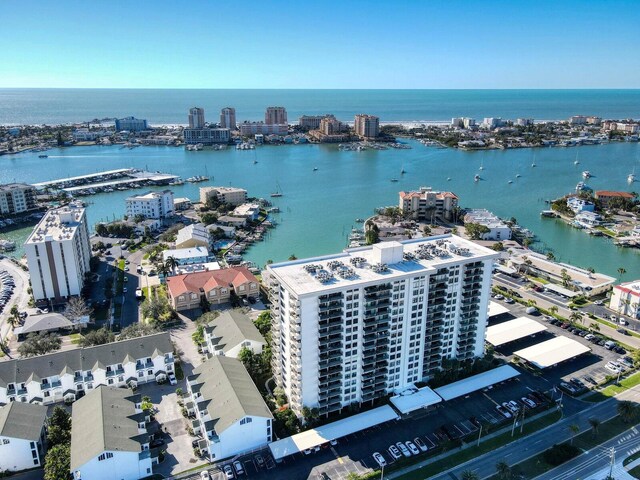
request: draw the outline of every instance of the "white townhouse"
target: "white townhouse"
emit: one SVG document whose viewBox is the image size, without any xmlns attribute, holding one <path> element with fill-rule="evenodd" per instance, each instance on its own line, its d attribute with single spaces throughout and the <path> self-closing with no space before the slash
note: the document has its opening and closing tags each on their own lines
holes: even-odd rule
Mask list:
<svg viewBox="0 0 640 480">
<path fill-rule="evenodd" d="M 138 480 L 152 475 L 152 465 L 157 462 L 157 453 L 149 449 L 150 438 L 146 428 L 149 418 L 142 408 L 141 395 L 132 394 L 130 390 L 112 387 L 100 386 L 75 403 L 72 409 L 72 422 L 70 472 L 75 480 Z"/>
<path fill-rule="evenodd" d="M 43 406 L 14 402 L 0 408 L 0 472 L 15 472 L 42 466 L 44 462 L 45 423 L 47 416 L 47 408 Z"/>
<path fill-rule="evenodd" d="M 244 366 L 238 359 L 222 356 L 214 356 L 193 370 L 193 375 L 188 377 L 187 386 L 189 396 L 185 404 L 188 412 L 196 416 L 192 423 L 194 433 L 202 435 L 198 448 L 211 461 L 216 461 L 258 448 L 266 446 L 272 439 L 272 415 Z"/>
<path fill-rule="evenodd" d="M 152 335 L 95 346 L 68 350 L 35 357 L 21 358 L 0 362 L 0 404 L 6 404 L 15 401 L 47 405 L 61 401 L 72 402 L 101 385 L 123 387 L 156 381 L 165 381 L 168 375 L 174 372 L 173 346 L 168 333 L 160 333 Z"/>
<path fill-rule="evenodd" d="M 322 415 L 338 411 L 352 404 L 359 406 L 429 379 L 440 370 L 445 359 L 471 360 L 484 355 L 484 342 L 493 262 L 498 253 L 452 234 L 397 242 L 384 242 L 370 246 L 346 250 L 342 253 L 269 265 L 263 275 L 271 303 L 273 350 L 272 366 L 277 384 L 285 390 L 291 407 L 300 415 L 303 407 L 318 408 Z"/>
<path fill-rule="evenodd" d="M 249 317 L 237 310 L 228 310 L 223 312 L 216 318 L 207 324 L 204 329 L 204 334 L 206 345 L 206 352 L 212 355 L 222 355 L 234 358 L 237 358 L 242 348 L 248 348 L 255 354 L 260 354 L 266 344 L 264 339 Z"/>
</svg>

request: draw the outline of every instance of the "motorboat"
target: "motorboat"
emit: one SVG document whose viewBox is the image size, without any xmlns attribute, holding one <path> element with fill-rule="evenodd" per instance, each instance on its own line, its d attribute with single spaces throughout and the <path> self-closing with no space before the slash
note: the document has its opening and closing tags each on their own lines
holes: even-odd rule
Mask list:
<svg viewBox="0 0 640 480">
<path fill-rule="evenodd" d="M 477 182 L 480 180 L 480 177 L 477 173 L 474 177 L 474 181 Z"/>
<path fill-rule="evenodd" d="M 582 177 L 585 179 L 587 179 L 591 177 L 593 175 L 587 170 L 586 170 L 582 172 Z"/>
</svg>

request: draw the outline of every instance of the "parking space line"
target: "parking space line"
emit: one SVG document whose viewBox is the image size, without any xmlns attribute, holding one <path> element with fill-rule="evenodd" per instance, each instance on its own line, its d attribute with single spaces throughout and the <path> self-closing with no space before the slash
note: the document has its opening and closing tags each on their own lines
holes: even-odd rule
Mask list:
<svg viewBox="0 0 640 480">
<path fill-rule="evenodd" d="M 344 461 L 339 455 L 333 446 L 331 446 L 330 449 L 331 451 L 334 455 L 340 464 L 344 464 Z"/>
<path fill-rule="evenodd" d="M 487 393 L 483 392 L 483 395 L 493 403 L 497 406 L 499 405 L 499 403 L 492 399 Z"/>
</svg>

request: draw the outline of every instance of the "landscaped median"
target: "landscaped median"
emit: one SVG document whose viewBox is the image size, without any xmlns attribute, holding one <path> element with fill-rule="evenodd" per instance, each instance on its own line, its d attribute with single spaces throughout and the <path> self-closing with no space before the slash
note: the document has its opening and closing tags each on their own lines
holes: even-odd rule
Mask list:
<svg viewBox="0 0 640 480">
<path fill-rule="evenodd" d="M 600 402 L 608 399 L 626 390 L 633 388 L 640 384 L 640 372 L 636 372 L 630 376 L 619 381 L 619 384 L 613 383 L 605 387 L 599 391 L 594 391 L 590 394 L 582 397 L 582 400 L 592 402 Z"/>
</svg>

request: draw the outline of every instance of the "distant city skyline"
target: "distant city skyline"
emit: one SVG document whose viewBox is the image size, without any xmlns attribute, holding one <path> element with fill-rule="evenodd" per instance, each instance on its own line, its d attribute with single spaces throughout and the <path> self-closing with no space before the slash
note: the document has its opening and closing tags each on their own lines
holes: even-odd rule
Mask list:
<svg viewBox="0 0 640 480">
<path fill-rule="evenodd" d="M 400 1 L 386 4 L 360 0 L 348 2 L 326 1 L 319 6 L 283 0 L 241 6 L 234 2 L 190 2 L 187 9 L 166 1 L 142 1 L 129 4 L 109 4 L 69 1 L 59 4 L 36 0 L 24 0 L 19 7 L 5 5 L 0 40 L 5 47 L 0 72 L 0 88 L 153 88 L 396 89 L 640 88 L 640 69 L 636 49 L 640 39 L 640 12 L 635 1 L 624 0 L 581 2 L 577 0 L 525 2 L 500 1 L 480 3 L 464 0 L 453 2 Z"/>
</svg>

